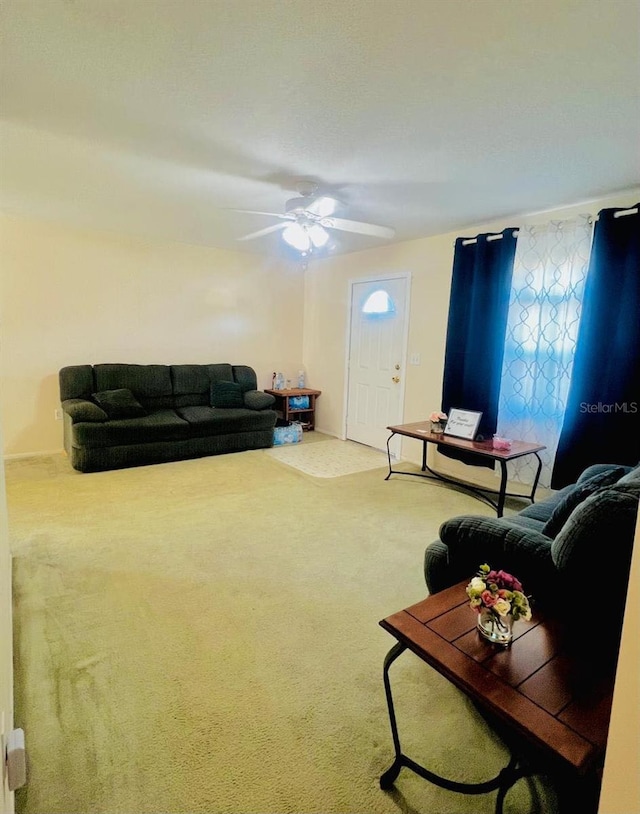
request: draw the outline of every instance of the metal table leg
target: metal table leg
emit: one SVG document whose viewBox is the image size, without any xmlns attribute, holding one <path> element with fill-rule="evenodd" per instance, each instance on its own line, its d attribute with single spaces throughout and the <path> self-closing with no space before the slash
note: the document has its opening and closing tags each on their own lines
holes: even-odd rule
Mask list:
<svg viewBox="0 0 640 814">
<path fill-rule="evenodd" d="M 389 472 L 385 479 L 388 480 L 393 473 L 391 462 L 390 443 L 391 440 L 395 434 L 393 431 L 388 438 L 386 443 L 388 460 Z"/>
<path fill-rule="evenodd" d="M 534 503 L 534 498 L 541 472 L 542 466 L 542 461 L 538 453 L 536 452 L 532 454 L 534 454 L 538 461 L 537 471 L 535 476 L 530 497 L 531 503 Z"/>
<path fill-rule="evenodd" d="M 503 513 L 506 493 L 507 479 L 507 470 L 506 461 L 500 459 L 501 471 L 501 480 L 496 509 L 497 513 L 497 517 L 502 517 Z"/>
<path fill-rule="evenodd" d="M 389 676 L 389 670 L 394 661 L 408 648 L 399 641 L 389 651 L 384 662 L 383 678 L 395 753 L 393 764 L 380 776 L 380 789 L 387 790 L 392 788 L 402 768 L 407 768 L 433 784 L 451 791 L 467 794 L 482 794 L 498 790 L 495 810 L 495 814 L 502 814 L 504 799 L 510 787 L 521 777 L 526 776 L 530 773 L 518 765 L 518 758 L 512 755 L 507 766 L 502 769 L 493 779 L 479 783 L 465 783 L 444 778 L 430 771 L 402 753 L 397 724 Z"/>
</svg>

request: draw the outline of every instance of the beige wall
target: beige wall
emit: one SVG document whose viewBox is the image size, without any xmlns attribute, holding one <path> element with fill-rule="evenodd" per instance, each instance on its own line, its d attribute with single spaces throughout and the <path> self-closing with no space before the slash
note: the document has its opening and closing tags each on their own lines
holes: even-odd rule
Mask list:
<svg viewBox="0 0 640 814">
<path fill-rule="evenodd" d="M 297 268 L 249 254 L 171 243 L 162 244 L 5 216 L 0 221 L 2 264 L 0 299 L 0 367 L 2 374 L 1 406 L 6 455 L 62 450 L 62 423 L 53 417 L 59 402 L 57 370 L 69 364 L 113 362 L 156 363 L 229 363 L 250 365 L 256 369 L 261 387 L 269 387 L 273 370 L 281 370 L 292 377 L 301 365 L 304 274 Z"/>
</svg>

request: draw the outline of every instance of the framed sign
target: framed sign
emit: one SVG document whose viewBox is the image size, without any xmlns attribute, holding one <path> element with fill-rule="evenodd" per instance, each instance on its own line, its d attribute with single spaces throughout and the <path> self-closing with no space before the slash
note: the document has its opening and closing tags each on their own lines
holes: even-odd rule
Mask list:
<svg viewBox="0 0 640 814">
<path fill-rule="evenodd" d="M 448 420 L 444 430 L 444 434 L 470 440 L 474 440 L 477 429 L 483 413 L 452 408 L 449 412 Z"/>
</svg>

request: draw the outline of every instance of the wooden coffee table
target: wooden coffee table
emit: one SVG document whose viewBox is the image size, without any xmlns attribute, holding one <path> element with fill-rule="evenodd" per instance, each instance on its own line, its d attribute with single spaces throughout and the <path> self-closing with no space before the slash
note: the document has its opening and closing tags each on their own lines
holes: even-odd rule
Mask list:
<svg viewBox="0 0 640 814">
<path fill-rule="evenodd" d="M 423 421 L 406 424 L 386 427 L 391 433 L 387 441 L 389 472 L 385 480 L 389 479 L 392 474 L 407 475 L 438 479 L 455 485 L 467 491 L 495 508 L 498 517 L 502 517 L 506 495 L 529 499 L 533 504 L 542 466 L 542 462 L 538 454 L 546 446 L 522 441 L 513 441 L 510 450 L 493 450 L 492 441 L 471 441 L 437 433 L 431 433 L 431 421 Z M 501 482 L 498 490 L 473 486 L 461 480 L 447 477 L 429 468 L 427 464 L 427 447 L 429 443 L 446 447 L 467 453 L 499 463 L 501 468 Z M 422 472 L 414 472 L 392 469 L 389 443 L 395 434 L 423 441 Z M 507 461 L 534 454 L 538 462 L 535 478 L 529 495 L 507 493 Z M 498 496 L 497 502 L 488 496 L 487 492 L 495 492 Z M 422 474 L 428 470 L 429 475 Z"/>
<path fill-rule="evenodd" d="M 495 812 L 500 814 L 506 792 L 519 778 L 542 771 L 559 779 L 559 791 L 570 789 L 572 805 L 583 814 L 596 811 L 610 718 L 614 676 L 593 680 L 590 671 L 565 652 L 560 624 L 535 613 L 530 622 L 518 621 L 514 627 L 514 640 L 509 648 L 502 648 L 484 640 L 476 629 L 476 613 L 469 607 L 464 582 L 436 594 L 381 621 L 380 625 L 399 641 L 384 659 L 384 682 L 396 759 L 380 779 L 382 789 L 391 789 L 403 766 L 443 788 L 467 794 L 498 791 Z M 482 783 L 463 783 L 436 775 L 402 753 L 389 678 L 389 667 L 407 648 L 413 652 L 467 695 L 495 727 L 510 748 L 512 755 L 510 762 L 497 776 Z"/>
</svg>

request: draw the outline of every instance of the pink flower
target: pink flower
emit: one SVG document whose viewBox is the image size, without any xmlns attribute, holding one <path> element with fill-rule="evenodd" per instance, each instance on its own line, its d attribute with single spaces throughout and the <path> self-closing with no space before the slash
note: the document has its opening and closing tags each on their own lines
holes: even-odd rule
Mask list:
<svg viewBox="0 0 640 814">
<path fill-rule="evenodd" d="M 483 604 L 487 607 L 492 607 L 498 599 L 490 590 L 486 590 L 482 593 L 481 597 Z"/>
</svg>

